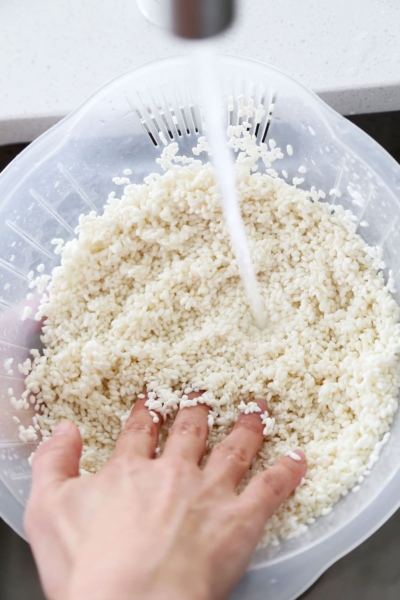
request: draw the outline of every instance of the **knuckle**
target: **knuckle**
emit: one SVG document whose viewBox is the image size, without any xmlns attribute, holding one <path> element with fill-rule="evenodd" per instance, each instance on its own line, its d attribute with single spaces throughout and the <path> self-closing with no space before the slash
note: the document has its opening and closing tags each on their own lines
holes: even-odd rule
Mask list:
<svg viewBox="0 0 400 600">
<path fill-rule="evenodd" d="M 186 475 L 193 470 L 191 463 L 182 457 L 178 455 L 173 455 L 168 461 L 168 470 L 171 476 L 175 478 L 180 478 Z"/>
<path fill-rule="evenodd" d="M 188 420 L 183 420 L 175 422 L 169 431 L 169 436 L 178 435 L 189 435 L 200 438 L 203 433 L 203 429 L 199 423 L 195 421 L 187 419 Z"/>
<path fill-rule="evenodd" d="M 129 463 L 125 460 L 123 468 L 121 468 L 120 474 L 124 479 L 127 478 L 131 480 L 137 481 L 139 476 L 140 477 L 143 473 L 142 465 L 140 460 L 135 464 Z M 115 480 L 114 473 L 113 474 L 113 480 Z"/>
<path fill-rule="evenodd" d="M 287 477 L 285 477 L 285 473 L 281 471 L 274 471 L 271 469 L 270 471 L 266 471 L 263 475 L 262 480 L 265 484 L 267 488 L 272 494 L 272 495 L 278 499 L 286 496 L 287 486 Z"/>
<path fill-rule="evenodd" d="M 218 518 L 218 526 L 221 531 L 227 530 L 231 530 L 233 525 L 239 520 L 237 513 L 229 509 L 229 507 L 225 510 L 219 511 Z"/>
<path fill-rule="evenodd" d="M 156 433 L 156 428 L 154 423 L 147 422 L 143 421 L 137 421 L 133 420 L 125 426 L 121 433 L 122 437 L 133 434 L 139 434 L 148 437 L 153 438 Z"/>
<path fill-rule="evenodd" d="M 238 421 L 237 426 L 238 428 L 242 427 L 258 435 L 260 435 L 262 431 L 262 426 L 261 419 L 254 419 L 254 417 L 250 417 L 245 416 Z"/>
<path fill-rule="evenodd" d="M 115 482 L 123 480 L 127 477 L 130 478 L 135 477 L 140 473 L 141 473 L 145 465 L 147 465 L 147 460 L 140 456 L 135 456 L 134 461 L 129 451 L 115 452 L 101 469 L 102 476 L 106 478 L 110 482 Z"/>
<path fill-rule="evenodd" d="M 102 476 L 106 478 L 110 478 L 112 480 L 116 480 L 129 469 L 132 462 L 130 455 L 125 453 L 114 453 L 111 457 L 109 461 L 106 462 L 102 469 Z"/>
<path fill-rule="evenodd" d="M 239 466 L 247 466 L 249 461 L 248 456 L 247 449 L 243 446 L 235 445 L 228 443 L 222 443 L 216 447 L 217 451 L 223 455 L 225 459 L 231 461 L 235 463 Z"/>
</svg>

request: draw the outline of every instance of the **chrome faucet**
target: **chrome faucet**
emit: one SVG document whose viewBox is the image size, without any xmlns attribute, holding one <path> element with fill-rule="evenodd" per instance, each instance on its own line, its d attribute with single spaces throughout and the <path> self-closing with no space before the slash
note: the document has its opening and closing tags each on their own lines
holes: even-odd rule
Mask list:
<svg viewBox="0 0 400 600">
<path fill-rule="evenodd" d="M 233 22 L 235 14 L 235 0 L 137 0 L 140 10 L 149 20 L 155 24 L 166 28 L 179 37 L 190 39 L 201 39 L 211 37 L 219 34 L 225 31 Z"/>
</svg>

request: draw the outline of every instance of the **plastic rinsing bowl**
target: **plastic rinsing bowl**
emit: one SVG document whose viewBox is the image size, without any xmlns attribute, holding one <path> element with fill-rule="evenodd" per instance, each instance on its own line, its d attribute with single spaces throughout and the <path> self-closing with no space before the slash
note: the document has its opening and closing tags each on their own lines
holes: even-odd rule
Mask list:
<svg viewBox="0 0 400 600">
<path fill-rule="evenodd" d="M 29 283 L 28 273 L 43 262 L 47 273 L 60 262 L 50 241 L 54 238 L 72 239 L 80 214 L 95 210 L 101 213 L 109 192 L 117 189 L 110 179 L 128 168 L 132 168 L 131 182 L 141 182 L 144 176 L 160 169 L 155 161 L 162 151 L 164 139 L 178 142 L 182 152 L 189 152 L 204 131 L 191 64 L 187 57 L 159 61 L 124 74 L 103 87 L 76 111 L 28 147 L 0 176 L 0 514 L 22 536 L 22 516 L 30 485 L 30 469 L 26 460 L 36 445 L 20 443 L 8 392 L 11 386 L 16 397 L 24 390 L 23 377 L 16 366 L 25 360 L 31 347 L 35 347 L 35 320 L 20 321 Z M 290 182 L 302 164 L 307 168 L 303 189 L 313 186 L 326 192 L 328 201 L 338 201 L 357 216 L 359 232 L 370 245 L 382 245 L 387 268 L 392 269 L 399 287 L 400 260 L 397 249 L 400 245 L 400 166 L 373 140 L 322 102 L 317 96 L 286 75 L 273 68 L 247 60 L 226 56 L 219 59 L 224 94 L 235 98 L 241 94 L 266 107 L 266 115 L 261 125 L 250 124 L 259 142 L 274 139 L 281 149 L 291 144 L 295 153 L 280 160 L 277 168 L 287 170 Z M 290 600 L 299 596 L 327 567 L 370 535 L 397 509 L 400 503 L 400 419 L 397 415 L 392 427 L 392 434 L 371 474 L 356 493 L 351 493 L 337 504 L 329 515 L 321 518 L 300 537 L 256 552 L 250 569 L 233 594 L 234 599 Z M 228 117 L 233 124 L 238 122 L 237 102 Z M 18 416 L 24 424 L 30 417 L 29 411 L 20 411 Z M 13 357 L 12 373 L 4 367 L 4 360 Z M 338 189 L 342 196 L 328 195 L 331 189 Z"/>
</svg>

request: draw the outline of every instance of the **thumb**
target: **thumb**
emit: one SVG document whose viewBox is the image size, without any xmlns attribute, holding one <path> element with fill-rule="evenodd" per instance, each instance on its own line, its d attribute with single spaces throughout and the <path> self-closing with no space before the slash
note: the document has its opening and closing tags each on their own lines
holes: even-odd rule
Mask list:
<svg viewBox="0 0 400 600">
<path fill-rule="evenodd" d="M 32 491 L 36 490 L 45 486 L 54 485 L 62 482 L 68 479 L 79 475 L 79 461 L 82 449 L 82 440 L 78 429 L 75 424 L 68 421 L 62 421 L 53 432 L 52 437 L 38 448 L 33 458 L 32 467 Z"/>
</svg>

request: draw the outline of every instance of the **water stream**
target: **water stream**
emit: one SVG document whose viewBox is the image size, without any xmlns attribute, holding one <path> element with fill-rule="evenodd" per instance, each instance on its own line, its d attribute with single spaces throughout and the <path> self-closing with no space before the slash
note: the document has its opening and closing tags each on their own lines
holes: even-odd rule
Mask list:
<svg viewBox="0 0 400 600">
<path fill-rule="evenodd" d="M 237 190 L 235 165 L 234 156 L 227 144 L 226 120 L 221 101 L 222 97 L 216 57 L 209 45 L 203 41 L 196 49 L 193 56 L 200 97 L 204 112 L 207 140 L 212 152 L 212 161 L 215 169 L 216 177 L 222 197 L 223 211 L 240 274 L 256 325 L 259 329 L 263 329 L 267 323 L 266 315 L 252 261 L 247 238 L 242 218 Z"/>
</svg>

